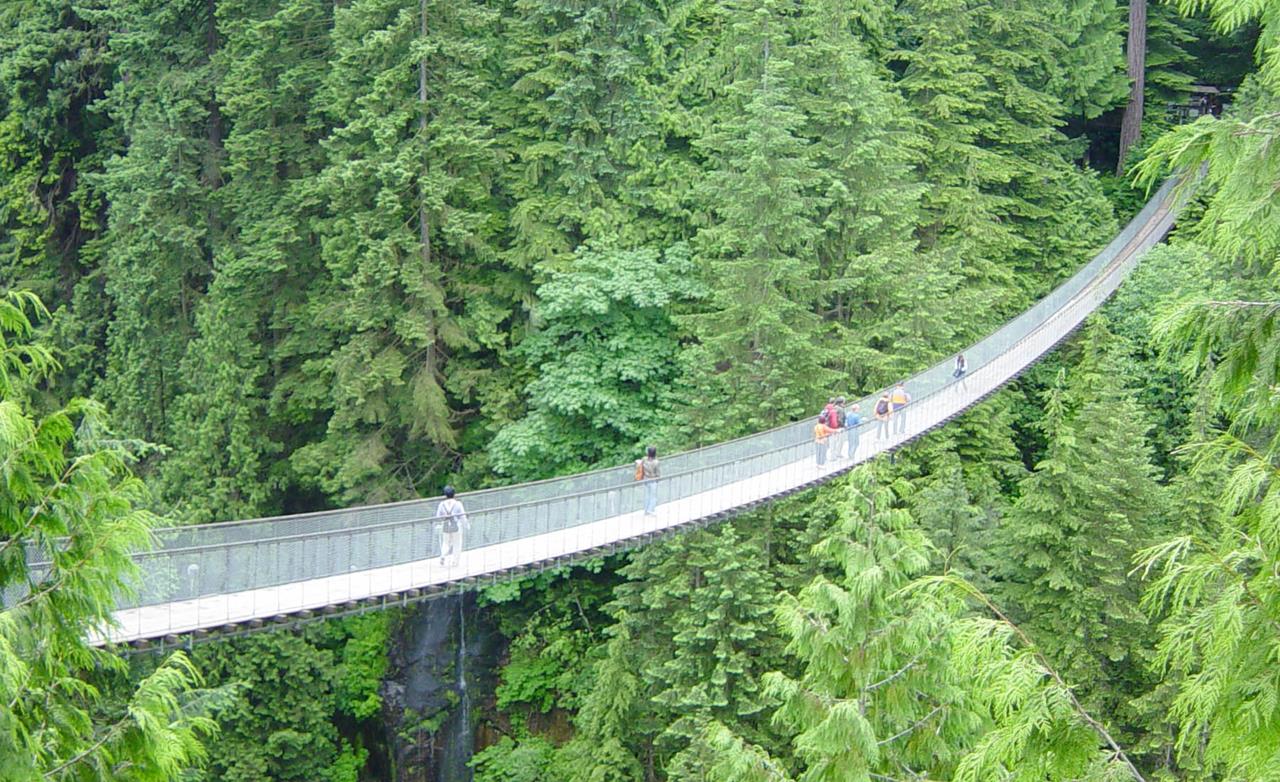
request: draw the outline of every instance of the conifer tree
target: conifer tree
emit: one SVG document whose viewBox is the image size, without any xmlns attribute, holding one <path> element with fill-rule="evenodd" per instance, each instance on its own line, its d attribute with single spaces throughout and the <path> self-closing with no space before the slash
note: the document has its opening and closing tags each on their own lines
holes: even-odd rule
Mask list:
<svg viewBox="0 0 1280 782">
<path fill-rule="evenodd" d="M 854 474 L 840 526 L 817 546 L 824 557 L 838 565 L 836 578 L 816 577 L 796 595 L 786 597 L 776 613 L 790 652 L 803 664 L 798 678 L 774 671 L 765 677 L 766 691 L 781 703 L 773 719 L 793 732 L 793 751 L 802 768 L 796 779 L 806 782 L 829 782 L 905 775 L 938 778 L 954 765 L 977 719 L 968 706 L 964 683 L 949 677 L 949 631 L 962 606 L 955 599 L 919 593 L 904 598 L 901 590 L 930 568 L 932 551 L 927 539 L 912 520 L 899 495 L 908 487 L 879 485 L 865 469 Z"/>
<path fill-rule="evenodd" d="M 1044 87 L 1063 104 L 1068 116 L 1093 119 L 1119 105 L 1127 95 L 1123 53 L 1123 20 L 1116 0 L 1071 0 L 1044 6 L 1043 11 L 1054 33 L 1046 39 L 1041 61 L 1049 74 Z"/>
<path fill-rule="evenodd" d="M 1044 427 L 1048 441 L 1046 453 L 1020 485 L 1017 502 L 1000 524 L 1002 580 L 997 596 L 1070 684 L 1079 687 L 1083 701 L 1090 710 L 1120 718 L 1126 701 L 1141 694 L 1147 683 L 1144 675 L 1146 623 L 1138 604 L 1138 585 L 1128 575 L 1135 552 L 1156 535 L 1166 507 L 1146 439 L 1149 428 L 1144 412 L 1124 383 L 1123 360 L 1103 322 L 1095 318 L 1082 340 L 1083 361 L 1046 394 Z"/>
<path fill-rule="evenodd" d="M 902 50 L 893 56 L 906 64 L 899 86 L 925 123 L 926 136 L 933 150 L 923 166 L 923 177 L 933 185 L 924 201 L 929 218 L 923 233 L 925 245 L 958 256 L 963 289 L 973 299 L 968 315 L 974 336 L 1003 317 L 1022 308 L 1089 256 L 1094 247 L 1090 236 L 1110 235 L 1115 223 L 1095 177 L 1079 172 L 1069 161 L 1072 150 L 1058 129 L 1064 107 L 1048 90 L 1054 77 L 1044 65 L 1043 51 L 1056 34 L 1031 1 L 1017 0 L 997 5 L 959 0 L 923 0 L 908 4 Z"/>
<path fill-rule="evenodd" d="M 699 232 L 694 247 L 710 291 L 707 310 L 684 319 L 698 341 L 684 359 L 700 408 L 716 410 L 716 420 L 694 424 L 701 431 L 737 432 L 798 417 L 836 378 L 826 367 L 821 341 L 817 243 L 821 235 L 819 214 L 827 199 L 816 189 L 820 179 L 810 142 L 800 135 L 805 117 L 795 108 L 794 70 L 784 24 L 790 4 L 743 2 L 732 5 L 728 41 L 739 77 L 726 89 L 730 102 L 698 145 L 708 157 L 711 168 L 701 189 L 712 223 Z"/>
<path fill-rule="evenodd" d="M 819 174 L 815 191 L 826 196 L 818 219 L 822 228 L 816 243 L 820 291 L 818 299 L 819 313 L 835 327 L 823 331 L 822 342 L 840 346 L 831 363 L 851 374 L 856 388 L 885 383 L 916 365 L 907 363 L 953 342 L 953 333 L 962 307 L 956 305 L 958 276 L 944 255 L 918 252 L 915 230 L 920 221 L 919 204 L 926 189 L 913 170 L 924 154 L 923 140 L 901 97 L 894 91 L 883 68 L 870 59 L 850 22 L 846 3 L 816 2 L 801 4 L 791 33 L 796 82 L 795 103 L 806 119 L 800 131 L 809 141 Z"/>
<path fill-rule="evenodd" d="M 611 637 L 606 644 L 602 658 L 595 664 L 593 681 L 584 698 L 582 707 L 575 720 L 575 735 L 557 754 L 552 766 L 558 778 L 574 782 L 633 782 L 645 778 L 645 767 L 640 758 L 644 758 L 652 776 L 652 752 L 637 747 L 641 725 L 635 721 L 642 712 L 642 685 L 636 671 L 637 656 L 628 624 L 618 623 L 608 629 Z"/>
<path fill-rule="evenodd" d="M 284 338 L 291 332 L 306 333 L 312 326 L 305 314 L 311 283 L 321 270 L 316 236 L 309 228 L 317 218 L 313 178 L 325 162 L 319 139 L 325 125 L 315 105 L 330 54 L 320 30 L 329 28 L 332 4 L 321 0 L 219 2 L 217 13 L 224 39 L 214 63 L 224 75 L 217 92 L 223 119 L 227 122 L 225 182 L 216 195 L 224 214 L 226 234 L 214 263 L 214 277 L 194 319 L 197 332 L 181 365 L 182 375 L 195 381 L 177 402 L 172 455 L 163 467 L 167 493 L 192 521 L 260 516 L 279 510 L 280 491 L 290 483 L 278 462 L 281 452 L 299 445 L 285 433 L 297 425 L 288 388 L 300 373 L 297 340 Z"/>
<path fill-rule="evenodd" d="M 202 0 L 167 2 L 124 0 L 102 12 L 102 22 L 115 30 L 109 45 L 121 77 L 102 106 L 120 129 L 125 146 L 107 162 L 100 180 L 103 196 L 108 202 L 108 234 L 102 247 L 104 286 L 114 311 L 107 333 L 107 368 L 101 391 L 127 434 L 167 444 L 174 428 L 174 400 L 191 385 L 181 372 L 182 357 L 193 334 L 195 309 L 212 275 L 212 260 L 220 235 L 220 217 L 212 193 L 222 182 L 223 128 L 215 96 L 218 79 L 211 61 L 219 39 L 213 5 Z"/>
<path fill-rule="evenodd" d="M 65 303 L 90 269 L 78 255 L 100 230 L 102 203 L 91 181 L 116 137 L 109 120 L 94 108 L 116 76 L 107 48 L 108 30 L 95 22 L 92 10 L 65 0 L 43 0 L 39 2 L 7 3 L 0 10 L 0 280 L 43 296 L 50 302 Z M 100 309 L 84 313 L 84 320 L 94 324 L 106 315 Z"/>
<path fill-rule="evenodd" d="M 511 245 L 503 256 L 511 266 L 525 270 L 542 263 L 564 263 L 580 244 L 591 242 L 628 249 L 684 237 L 654 218 L 669 210 L 654 202 L 666 196 L 653 193 L 656 178 L 667 187 L 688 187 L 663 171 L 672 155 L 664 148 L 664 108 L 670 104 L 669 92 L 658 89 L 667 37 L 665 10 L 651 0 L 607 0 L 603 2 L 516 0 L 504 16 L 505 32 L 499 45 L 505 89 L 494 95 L 498 142 L 511 158 L 502 175 L 503 186 L 514 201 L 511 210 Z"/>
<path fill-rule="evenodd" d="M 612 611 L 618 618 L 576 724 L 587 742 L 568 745 L 558 761 L 573 772 L 571 779 L 631 779 L 638 764 L 647 779 L 659 773 L 676 778 L 701 778 L 710 759 L 701 750 L 700 734 L 711 724 L 724 724 L 757 742 L 767 737 L 755 716 L 762 706 L 758 689 L 760 676 L 774 658 L 768 618 L 775 590 L 760 541 L 742 537 L 733 524 L 713 531 L 696 531 L 641 551 L 622 571 L 630 580 L 619 587 Z M 594 757 L 589 754 L 602 742 L 609 750 Z"/>
<path fill-rule="evenodd" d="M 763 708 L 759 690 L 760 675 L 778 655 L 768 619 L 776 591 L 760 541 L 741 537 L 734 523 L 690 542 L 687 557 L 670 557 L 656 575 L 664 577 L 680 610 L 668 618 L 672 631 L 670 656 L 643 673 L 654 692 L 653 701 L 662 708 L 669 722 L 656 739 L 657 748 L 669 758 L 668 771 L 674 778 L 696 778 L 705 772 L 705 759 L 693 744 L 711 721 L 727 725 L 759 742 L 765 735 L 754 716 Z"/>
<path fill-rule="evenodd" d="M 107 630 L 116 595 L 127 588 L 134 569 L 128 554 L 149 544 L 149 530 L 159 521 L 140 507 L 146 500 L 144 487 L 127 469 L 132 455 L 124 442 L 107 442 L 103 406 L 83 398 L 41 415 L 32 402 L 34 387 L 52 377 L 58 368 L 47 348 L 31 342 L 31 317 L 47 315 L 30 294 L 10 294 L 0 301 L 0 703 L 0 780 L 176 780 L 205 756 L 201 741 L 216 728 L 207 715 L 216 695 L 199 691 L 200 675 L 181 652 L 173 654 L 116 701 L 105 696 L 110 680 L 128 672 L 126 662 L 113 651 L 90 646 L 90 636 Z"/>
<path fill-rule="evenodd" d="M 485 263 L 494 260 L 495 218 L 488 208 L 489 186 L 496 160 L 489 137 L 482 77 L 495 15 L 481 3 L 403 2 L 347 4 L 334 9 L 334 65 L 320 94 L 337 126 L 326 141 L 330 163 L 318 177 L 317 191 L 329 215 L 321 224 L 322 256 L 327 270 L 307 300 L 313 338 L 292 391 L 305 402 L 293 405 L 293 414 L 326 424 L 324 438 L 298 449 L 291 455 L 291 466 L 309 482 L 334 495 L 364 501 L 411 496 L 432 471 L 448 466 L 457 446 L 456 416 L 447 385 L 454 376 L 458 393 L 468 393 L 475 381 L 449 369 L 454 354 L 477 347 L 476 333 L 491 335 L 503 317 L 500 292 L 468 291 L 467 280 L 482 277 Z"/>
</svg>

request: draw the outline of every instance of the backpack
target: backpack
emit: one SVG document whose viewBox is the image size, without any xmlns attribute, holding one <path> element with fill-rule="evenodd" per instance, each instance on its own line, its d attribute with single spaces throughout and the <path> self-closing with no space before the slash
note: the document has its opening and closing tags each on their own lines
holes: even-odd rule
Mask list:
<svg viewBox="0 0 1280 782">
<path fill-rule="evenodd" d="M 875 413 L 882 415 L 887 414 L 890 410 L 890 402 L 886 399 L 881 399 L 876 403 Z"/>
<path fill-rule="evenodd" d="M 644 468 L 642 460 L 637 460 L 635 469 L 634 478 L 636 481 L 640 481 L 644 479 Z"/>
<path fill-rule="evenodd" d="M 834 422 L 836 421 L 836 406 L 832 403 L 828 403 L 824 409 L 821 417 L 821 421 L 828 426 L 834 426 Z"/>
<path fill-rule="evenodd" d="M 442 523 L 443 532 L 451 534 L 459 532 L 459 517 L 461 510 L 459 503 L 455 500 L 450 500 L 450 504 L 446 510 L 447 515 L 443 516 Z"/>
<path fill-rule="evenodd" d="M 862 420 L 860 414 L 855 412 L 850 412 L 846 414 L 845 421 L 845 427 L 850 429 L 855 428 L 861 424 Z"/>
</svg>

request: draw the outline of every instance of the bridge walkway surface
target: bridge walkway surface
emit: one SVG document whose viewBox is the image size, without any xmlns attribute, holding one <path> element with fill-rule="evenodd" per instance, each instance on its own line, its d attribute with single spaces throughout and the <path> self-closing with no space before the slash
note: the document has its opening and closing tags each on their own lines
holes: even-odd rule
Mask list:
<svg viewBox="0 0 1280 782">
<path fill-rule="evenodd" d="M 417 599 L 636 544 L 680 527 L 722 518 L 829 479 L 938 427 L 1008 383 L 1072 332 L 1113 293 L 1145 251 L 1164 237 L 1176 217 L 1178 198 L 1172 180 L 1156 192 L 1140 214 L 1087 265 L 1042 300 L 980 342 L 964 349 L 969 369 L 963 383 L 955 382 L 951 357 L 905 381 L 912 396 L 901 430 L 879 439 L 874 420 L 860 426 L 856 453 L 816 466 L 811 419 L 663 459 L 657 514 L 643 515 L 643 490 L 630 465 L 461 495 L 471 523 L 459 561 L 449 568 L 439 562 L 440 540 L 434 514 L 438 498 L 290 516 L 158 530 L 156 549 L 134 555 L 138 570 L 132 594 L 118 598 L 114 625 L 95 632 L 93 643 L 184 642 L 210 634 L 241 632 L 321 615 Z M 879 393 L 858 400 L 867 418 Z M 38 576 L 41 564 L 37 558 L 30 566 Z"/>
</svg>

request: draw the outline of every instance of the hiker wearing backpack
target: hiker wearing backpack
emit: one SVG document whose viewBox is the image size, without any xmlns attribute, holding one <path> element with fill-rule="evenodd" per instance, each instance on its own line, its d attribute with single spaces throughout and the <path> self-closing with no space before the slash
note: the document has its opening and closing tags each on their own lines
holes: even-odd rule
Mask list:
<svg viewBox="0 0 1280 782">
<path fill-rule="evenodd" d="M 884 439 L 890 432 L 890 422 L 893 412 L 892 404 L 890 400 L 889 392 L 885 391 L 881 396 L 880 399 L 876 402 L 873 413 L 877 423 L 877 439 Z"/>
<path fill-rule="evenodd" d="M 462 547 L 462 535 L 464 529 L 469 529 L 469 524 L 463 504 L 455 498 L 455 489 L 451 486 L 445 486 L 443 492 L 445 499 L 438 504 L 436 518 L 441 526 L 442 536 L 440 564 L 452 567 L 458 564 Z"/>
<path fill-rule="evenodd" d="M 815 457 L 816 466 L 820 469 L 826 462 L 829 440 L 832 430 L 826 423 L 826 415 L 818 417 L 817 421 L 814 427 Z"/>
<path fill-rule="evenodd" d="M 831 421 L 835 420 L 836 410 L 836 398 L 831 396 L 820 414 L 821 420 L 829 426 Z"/>
<path fill-rule="evenodd" d="M 636 479 L 642 481 L 644 485 L 644 515 L 655 515 L 658 502 L 658 481 L 660 477 L 660 464 L 656 454 L 656 446 L 647 446 L 645 457 L 636 461 Z"/>
<path fill-rule="evenodd" d="M 905 407 L 911 402 L 911 395 L 907 391 L 903 382 L 899 381 L 895 386 L 890 396 L 890 400 L 892 404 L 892 413 L 895 420 L 895 431 L 898 433 L 905 433 L 906 425 Z"/>
<path fill-rule="evenodd" d="M 863 423 L 859 405 L 854 402 L 845 415 L 844 437 L 846 450 L 844 458 L 855 458 L 860 436 L 859 426 Z"/>
</svg>

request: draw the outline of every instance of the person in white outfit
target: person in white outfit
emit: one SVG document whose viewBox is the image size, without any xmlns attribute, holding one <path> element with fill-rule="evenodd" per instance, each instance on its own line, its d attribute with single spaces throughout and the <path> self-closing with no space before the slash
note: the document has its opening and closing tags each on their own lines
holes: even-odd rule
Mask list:
<svg viewBox="0 0 1280 782">
<path fill-rule="evenodd" d="M 469 529 L 469 523 L 463 504 L 455 498 L 455 489 L 451 486 L 445 486 L 443 491 L 445 499 L 439 503 L 436 513 L 436 519 L 440 521 L 442 532 L 442 538 L 440 564 L 452 567 L 458 564 L 462 547 L 463 529 Z M 447 562 L 450 557 L 453 562 Z"/>
</svg>

